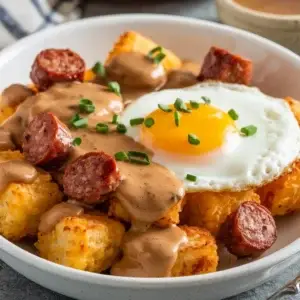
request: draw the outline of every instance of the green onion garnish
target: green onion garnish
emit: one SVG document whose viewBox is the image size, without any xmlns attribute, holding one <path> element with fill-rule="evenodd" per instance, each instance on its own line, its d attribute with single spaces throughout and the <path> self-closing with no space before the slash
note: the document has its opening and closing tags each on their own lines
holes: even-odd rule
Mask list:
<svg viewBox="0 0 300 300">
<path fill-rule="evenodd" d="M 190 103 L 191 108 L 196 109 L 198 109 L 200 104 L 198 102 L 194 101 L 191 100 Z"/>
<path fill-rule="evenodd" d="M 91 113 L 95 111 L 95 107 L 92 101 L 88 99 L 84 98 L 82 98 L 79 102 L 79 110 L 84 113 Z"/>
<path fill-rule="evenodd" d="M 80 137 L 77 137 L 73 139 L 72 144 L 74 146 L 79 146 L 80 145 L 82 141 Z"/>
<path fill-rule="evenodd" d="M 114 155 L 116 160 L 119 161 L 124 161 L 138 164 L 145 165 L 149 165 L 150 163 L 150 161 L 148 156 L 146 153 L 134 151 L 128 151 L 127 153 L 125 152 L 118 152 Z"/>
<path fill-rule="evenodd" d="M 205 103 L 206 104 L 210 104 L 211 102 L 210 98 L 206 97 L 207 96 L 202 96 L 201 98 Z"/>
<path fill-rule="evenodd" d="M 196 182 L 197 178 L 196 176 L 191 174 L 187 174 L 185 178 L 185 179 L 189 181 Z"/>
<path fill-rule="evenodd" d="M 147 55 L 148 58 L 152 60 L 155 64 L 159 64 L 166 56 L 163 52 L 163 48 L 160 46 L 153 48 Z"/>
<path fill-rule="evenodd" d="M 121 95 L 120 85 L 117 83 L 119 82 L 113 81 L 110 82 L 109 81 L 107 85 L 109 90 L 119 96 Z"/>
<path fill-rule="evenodd" d="M 175 101 L 174 106 L 176 110 L 182 112 L 189 113 L 192 111 L 188 109 L 186 105 L 183 101 L 182 99 L 178 98 Z"/>
<path fill-rule="evenodd" d="M 200 143 L 200 141 L 198 137 L 194 134 L 188 134 L 188 142 L 193 145 L 199 145 Z"/>
<path fill-rule="evenodd" d="M 104 123 L 97 123 L 96 126 L 96 131 L 99 133 L 105 134 L 108 133 L 109 129 L 108 125 Z"/>
<path fill-rule="evenodd" d="M 93 73 L 95 73 L 95 74 L 100 76 L 104 78 L 106 75 L 106 71 L 104 65 L 100 62 L 98 62 L 100 61 L 96 62 L 92 69 Z"/>
<path fill-rule="evenodd" d="M 228 112 L 228 114 L 231 118 L 233 120 L 238 120 L 239 116 L 234 109 L 230 109 Z"/>
<path fill-rule="evenodd" d="M 162 104 L 158 104 L 158 108 L 165 112 L 172 112 L 172 109 L 167 105 Z"/>
<path fill-rule="evenodd" d="M 116 160 L 119 161 L 129 161 L 128 154 L 127 156 L 126 152 L 117 152 L 116 154 L 115 152 L 115 156 L 114 154 Z"/>
<path fill-rule="evenodd" d="M 136 119 L 131 119 L 130 121 L 130 125 L 133 126 L 134 126 L 138 125 L 143 124 L 144 120 L 144 118 L 134 118 Z"/>
<path fill-rule="evenodd" d="M 155 123 L 154 119 L 152 118 L 146 118 L 144 122 L 145 126 L 148 128 L 152 127 Z"/>
<path fill-rule="evenodd" d="M 178 111 L 175 111 L 174 114 L 175 125 L 178 127 L 179 125 L 181 115 L 180 114 Z"/>
<path fill-rule="evenodd" d="M 116 129 L 117 129 L 118 132 L 124 134 L 127 132 L 127 129 L 125 125 L 123 124 L 118 124 Z"/>
<path fill-rule="evenodd" d="M 112 120 L 112 122 L 110 123 L 114 124 L 118 124 L 119 119 L 119 115 L 115 114 L 114 113 Z"/>
<path fill-rule="evenodd" d="M 250 136 L 254 135 L 257 131 L 257 127 L 253 125 L 248 125 L 248 126 L 241 128 L 241 131 L 242 135 L 246 136 Z"/>
<path fill-rule="evenodd" d="M 71 125 L 76 128 L 83 128 L 87 127 L 88 121 L 88 119 L 86 118 L 82 118 L 78 115 L 80 114 L 76 114 L 71 118 L 70 123 Z"/>
</svg>

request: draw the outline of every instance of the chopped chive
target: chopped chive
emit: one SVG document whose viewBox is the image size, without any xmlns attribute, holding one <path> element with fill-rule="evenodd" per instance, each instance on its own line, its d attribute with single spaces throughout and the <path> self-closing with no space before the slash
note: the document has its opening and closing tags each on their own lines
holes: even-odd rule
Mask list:
<svg viewBox="0 0 300 300">
<path fill-rule="evenodd" d="M 130 121 L 130 125 L 133 126 L 134 126 L 138 125 L 143 124 L 144 120 L 144 118 L 134 118 L 136 119 L 131 119 Z"/>
<path fill-rule="evenodd" d="M 239 116 L 234 109 L 230 109 L 228 112 L 228 114 L 231 118 L 233 120 L 238 120 Z"/>
<path fill-rule="evenodd" d="M 162 111 L 167 112 L 172 112 L 172 111 L 171 107 L 170 109 L 168 105 L 160 104 L 158 104 L 158 109 L 159 107 Z"/>
<path fill-rule="evenodd" d="M 121 95 L 120 87 L 119 83 L 115 81 L 111 81 L 110 83 L 109 81 L 107 85 L 109 90 L 119 96 Z"/>
<path fill-rule="evenodd" d="M 78 115 L 80 114 L 76 114 L 71 118 L 70 123 L 71 125 L 76 128 L 82 128 L 86 127 L 88 123 L 88 119 L 86 118 L 82 118 Z"/>
<path fill-rule="evenodd" d="M 210 104 L 211 102 L 210 98 L 209 98 L 206 96 L 202 96 L 201 98 L 205 103 L 206 104 Z"/>
<path fill-rule="evenodd" d="M 178 127 L 179 125 L 181 115 L 180 114 L 178 111 L 175 111 L 174 114 L 175 125 Z"/>
<path fill-rule="evenodd" d="M 114 124 L 118 124 L 119 119 L 119 115 L 115 114 L 114 113 L 112 120 L 112 122 L 110 123 Z"/>
<path fill-rule="evenodd" d="M 155 54 L 157 52 L 162 52 L 163 48 L 160 46 L 158 46 L 154 48 L 148 52 L 147 56 L 150 58 L 152 58 L 153 54 Z"/>
<path fill-rule="evenodd" d="M 74 146 L 79 146 L 80 145 L 82 141 L 80 137 L 77 137 L 73 139 L 72 144 Z"/>
<path fill-rule="evenodd" d="M 165 54 L 161 52 L 162 53 L 158 53 L 153 59 L 153 61 L 155 64 L 159 64 L 166 56 Z"/>
<path fill-rule="evenodd" d="M 192 111 L 188 109 L 186 105 L 183 101 L 182 99 L 178 98 L 175 101 L 174 106 L 176 110 L 182 112 L 189 113 Z"/>
<path fill-rule="evenodd" d="M 154 119 L 152 118 L 146 118 L 144 122 L 145 126 L 148 128 L 152 127 L 155 123 Z"/>
<path fill-rule="evenodd" d="M 128 151 L 128 155 L 129 161 L 133 163 L 145 165 L 149 165 L 150 163 L 150 162 L 149 158 L 147 154 L 143 152 L 133 151 Z"/>
<path fill-rule="evenodd" d="M 200 141 L 198 137 L 194 134 L 188 134 L 188 142 L 193 145 L 199 145 L 200 143 Z"/>
<path fill-rule="evenodd" d="M 257 127 L 253 125 L 248 125 L 248 126 L 241 128 L 241 131 L 242 135 L 246 136 L 250 136 L 254 135 L 257 131 Z"/>
<path fill-rule="evenodd" d="M 198 102 L 194 101 L 191 100 L 190 103 L 191 108 L 196 109 L 198 109 L 200 105 Z"/>
<path fill-rule="evenodd" d="M 106 75 L 106 71 L 104 65 L 100 62 L 98 62 L 100 61 L 96 62 L 92 69 L 93 73 L 95 73 L 95 74 L 100 76 L 104 78 Z"/>
<path fill-rule="evenodd" d="M 97 123 L 96 126 L 96 131 L 99 133 L 105 134 L 108 133 L 109 129 L 108 125 L 104 123 Z"/>
<path fill-rule="evenodd" d="M 191 174 L 187 174 L 185 178 L 185 179 L 189 181 L 196 182 L 197 178 L 196 176 Z"/>
<path fill-rule="evenodd" d="M 79 110 L 84 113 L 91 113 L 95 111 L 95 107 L 92 101 L 88 99 L 84 98 L 82 98 L 79 102 Z"/>
<path fill-rule="evenodd" d="M 123 124 L 118 124 L 116 129 L 117 129 L 118 132 L 124 134 L 127 132 L 127 129 L 125 125 Z"/>
<path fill-rule="evenodd" d="M 116 160 L 119 161 L 129 161 L 128 154 L 127 156 L 126 152 L 117 152 L 116 154 L 115 152 L 115 156 L 114 154 Z"/>
</svg>

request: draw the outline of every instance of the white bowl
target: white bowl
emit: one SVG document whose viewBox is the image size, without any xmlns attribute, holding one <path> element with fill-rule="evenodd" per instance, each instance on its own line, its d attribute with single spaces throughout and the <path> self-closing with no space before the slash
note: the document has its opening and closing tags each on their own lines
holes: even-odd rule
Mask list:
<svg viewBox="0 0 300 300">
<path fill-rule="evenodd" d="M 30 36 L 4 50 L 0 55 L 0 90 L 12 83 L 19 82 L 26 83 L 30 80 L 28 76 L 30 67 L 36 54 L 45 47 L 69 47 L 80 53 L 90 65 L 97 60 L 103 60 L 116 39 L 123 32 L 131 28 L 151 37 L 159 43 L 173 50 L 181 57 L 201 61 L 211 45 L 215 45 L 226 48 L 234 52 L 252 59 L 254 63 L 254 84 L 267 93 L 280 97 L 289 95 L 300 99 L 300 86 L 299 82 L 300 58 L 288 50 L 270 41 L 240 30 L 208 22 L 188 18 L 160 15 L 119 15 L 86 19 L 56 27 Z M 219 299 L 233 295 L 254 287 L 269 279 L 294 262 L 292 258 L 300 249 L 300 214 L 278 220 L 279 237 L 275 245 L 260 259 L 247 263 L 243 260 L 235 263 L 235 267 L 209 274 L 177 278 L 161 278 L 155 279 L 117 277 L 80 271 L 55 264 L 38 257 L 12 243 L 0 236 L 0 258 L 13 268 L 30 279 L 50 289 L 74 298 L 84 300 L 105 300 L 109 299 L 136 300 L 151 300 L 155 299 L 174 300 L 200 300 Z"/>
</svg>

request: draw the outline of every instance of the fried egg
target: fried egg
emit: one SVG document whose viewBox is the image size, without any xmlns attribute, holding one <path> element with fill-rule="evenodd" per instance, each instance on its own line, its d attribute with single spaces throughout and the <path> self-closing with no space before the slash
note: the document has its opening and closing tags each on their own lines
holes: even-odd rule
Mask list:
<svg viewBox="0 0 300 300">
<path fill-rule="evenodd" d="M 191 192 L 208 190 L 215 191 L 229 190 L 238 191 L 260 186 L 268 182 L 272 181 L 286 171 L 299 155 L 300 147 L 300 130 L 297 122 L 287 103 L 282 99 L 273 98 L 266 95 L 256 88 L 240 85 L 210 82 L 183 89 L 163 90 L 142 96 L 125 110 L 121 119 L 122 123 L 128 127 L 127 135 L 150 149 L 153 153 L 153 161 L 158 163 L 173 171 L 177 177 L 184 181 L 186 190 Z M 180 98 L 188 110 L 178 111 L 174 106 L 175 100 Z M 137 118 L 144 118 L 144 124 L 132 126 L 130 121 Z"/>
</svg>

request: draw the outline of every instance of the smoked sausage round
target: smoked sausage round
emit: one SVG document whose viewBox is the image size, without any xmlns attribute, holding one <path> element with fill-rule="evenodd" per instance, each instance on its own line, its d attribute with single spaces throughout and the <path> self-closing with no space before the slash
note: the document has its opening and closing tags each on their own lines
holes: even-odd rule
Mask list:
<svg viewBox="0 0 300 300">
<path fill-rule="evenodd" d="M 25 158 L 34 165 L 44 165 L 49 164 L 49 162 L 64 160 L 68 155 L 72 147 L 72 136 L 68 129 L 55 115 L 50 112 L 44 112 L 36 115 L 28 125 L 24 133 L 22 146 Z"/>
<path fill-rule="evenodd" d="M 249 201 L 241 204 L 236 211 L 229 216 L 222 226 L 219 237 L 224 243 L 229 252 L 239 257 L 251 256 L 255 257 L 258 256 L 271 247 L 276 240 L 277 236 L 276 224 L 269 210 L 263 206 L 254 202 Z"/>
<path fill-rule="evenodd" d="M 80 156 L 66 167 L 63 178 L 63 183 L 64 193 L 73 199 L 80 200 L 90 204 L 99 203 L 104 199 L 103 195 L 113 191 L 117 188 L 120 182 L 120 174 L 115 159 L 109 155 L 103 152 L 90 152 Z"/>
<path fill-rule="evenodd" d="M 33 82 L 40 91 L 44 91 L 54 83 L 56 82 L 77 81 L 83 81 L 85 68 L 85 63 L 83 59 L 76 53 L 68 49 L 47 49 L 42 51 L 37 55 L 35 59 L 30 73 L 30 77 Z"/>
</svg>

